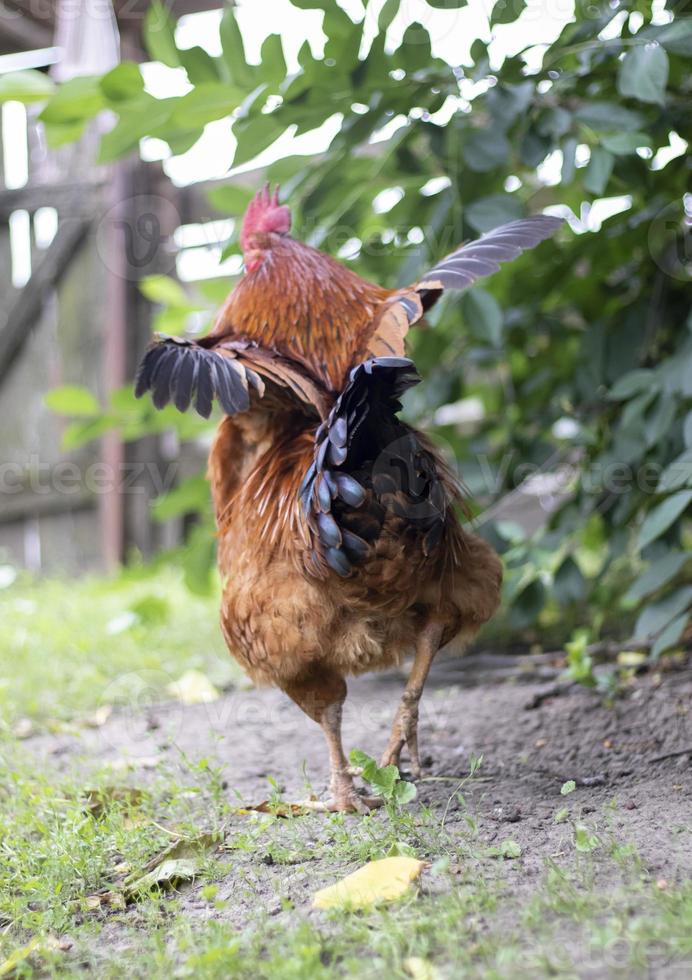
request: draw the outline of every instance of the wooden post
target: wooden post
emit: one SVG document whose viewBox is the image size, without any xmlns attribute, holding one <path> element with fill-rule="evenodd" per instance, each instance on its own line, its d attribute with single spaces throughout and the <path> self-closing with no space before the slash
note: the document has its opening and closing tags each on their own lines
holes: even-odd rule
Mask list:
<svg viewBox="0 0 692 980">
<path fill-rule="evenodd" d="M 125 210 L 128 196 L 127 164 L 118 164 L 109 169 L 105 204 L 108 217 L 102 236 L 105 267 L 105 297 L 102 342 L 102 380 L 105 397 L 125 383 L 126 373 L 127 270 L 125 266 Z M 116 19 L 112 6 L 107 10 L 103 0 L 78 0 L 78 10 L 73 0 L 60 0 L 57 7 L 55 44 L 63 49 L 64 55 L 52 74 L 61 82 L 77 76 L 104 72 L 118 64 L 120 57 L 120 43 Z M 116 431 L 103 436 L 101 452 L 107 478 L 99 493 L 98 501 L 104 566 L 109 570 L 115 569 L 124 557 L 122 488 L 124 453 L 122 442 Z M 95 161 L 103 125 L 97 118 L 76 147 L 68 147 L 68 153 L 79 152 L 80 170 L 98 174 L 100 169 Z"/>
</svg>

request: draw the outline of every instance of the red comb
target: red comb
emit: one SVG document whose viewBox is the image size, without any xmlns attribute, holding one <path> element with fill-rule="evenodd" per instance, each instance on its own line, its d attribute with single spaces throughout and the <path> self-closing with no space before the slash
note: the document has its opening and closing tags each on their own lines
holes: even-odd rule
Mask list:
<svg viewBox="0 0 692 980">
<path fill-rule="evenodd" d="M 279 203 L 279 185 L 272 194 L 269 183 L 266 183 L 262 189 L 253 197 L 248 206 L 244 218 L 240 238 L 240 244 L 244 251 L 249 250 L 252 246 L 251 239 L 254 235 L 273 232 L 281 234 L 287 233 L 290 228 L 291 218 L 289 207 Z"/>
</svg>

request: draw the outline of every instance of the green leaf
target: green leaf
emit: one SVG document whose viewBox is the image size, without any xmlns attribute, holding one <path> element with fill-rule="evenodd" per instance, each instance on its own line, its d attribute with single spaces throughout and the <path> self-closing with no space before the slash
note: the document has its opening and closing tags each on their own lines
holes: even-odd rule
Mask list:
<svg viewBox="0 0 692 980">
<path fill-rule="evenodd" d="M 137 99 L 130 101 L 119 110 L 121 116 L 113 129 L 102 137 L 99 158 L 102 163 L 113 161 L 137 149 L 142 138 L 152 134 L 156 129 L 169 121 L 176 101 L 175 99 L 165 100 L 158 100 L 143 92 Z"/>
<path fill-rule="evenodd" d="M 645 119 L 639 112 L 625 108 L 615 103 L 603 101 L 597 101 L 584 104 L 576 113 L 575 117 L 578 121 L 598 132 L 612 133 L 622 130 L 639 130 L 645 127 Z"/>
<path fill-rule="evenodd" d="M 143 278 L 140 284 L 140 290 L 144 296 L 152 302 L 158 303 L 167 306 L 176 306 L 189 307 L 190 303 L 186 293 L 178 282 L 170 277 L 161 275 L 154 275 Z"/>
<path fill-rule="evenodd" d="M 238 216 L 244 213 L 255 192 L 255 188 L 245 187 L 227 184 L 229 185 L 214 188 L 208 192 L 207 197 L 212 207 L 219 211 L 232 215 Z"/>
<path fill-rule="evenodd" d="M 452 9 L 460 9 L 467 6 L 469 0 L 427 0 L 428 5 L 437 9 L 449 10 Z"/>
<path fill-rule="evenodd" d="M 576 170 L 576 156 L 578 144 L 578 140 L 574 137 L 570 136 L 562 142 L 562 149 L 563 159 L 561 171 L 561 183 L 565 185 L 569 184 L 573 181 Z"/>
<path fill-rule="evenodd" d="M 583 853 L 589 853 L 600 847 L 600 840 L 588 827 L 582 824 L 576 824 L 574 830 L 574 842 L 576 850 Z"/>
<path fill-rule="evenodd" d="M 509 162 L 510 154 L 510 145 L 505 135 L 498 129 L 478 129 L 472 131 L 469 137 L 462 145 L 462 155 L 468 166 L 476 172 L 486 172 Z"/>
<path fill-rule="evenodd" d="M 143 34 L 146 47 L 153 60 L 161 62 L 170 67 L 181 67 L 181 62 L 175 39 L 175 24 L 161 0 L 153 0 L 144 19 Z"/>
<path fill-rule="evenodd" d="M 63 433 L 61 444 L 62 449 L 66 451 L 89 444 L 99 439 L 107 432 L 119 427 L 120 420 L 115 416 L 106 414 L 83 421 L 76 421 L 69 424 Z"/>
<path fill-rule="evenodd" d="M 626 97 L 632 97 L 642 102 L 664 104 L 669 71 L 668 55 L 660 44 L 637 44 L 635 39 L 635 46 L 626 55 L 619 68 L 617 83 L 619 93 Z"/>
<path fill-rule="evenodd" d="M 66 124 L 80 122 L 91 119 L 99 113 L 106 105 L 105 99 L 98 76 L 81 76 L 64 82 L 58 89 L 55 94 L 42 111 L 39 118 L 45 123 L 58 124 Z"/>
<path fill-rule="evenodd" d="M 401 856 L 408 857 L 416 857 L 416 851 L 412 846 L 403 841 L 394 841 L 387 850 L 384 856 L 387 857 L 397 857 Z M 396 788 L 414 785 L 409 783 L 400 783 Z"/>
<path fill-rule="evenodd" d="M 397 67 L 401 67 L 409 74 L 426 71 L 430 68 L 432 57 L 429 33 L 421 23 L 412 23 L 405 30 L 400 47 L 396 51 L 394 56 Z"/>
<path fill-rule="evenodd" d="M 378 767 L 376 771 L 372 776 L 370 781 L 372 786 L 386 799 L 391 798 L 396 784 L 399 778 L 399 771 L 396 765 L 389 765 L 382 768 Z"/>
<path fill-rule="evenodd" d="M 50 149 L 56 149 L 60 147 L 74 142 L 80 139 L 86 130 L 87 120 L 81 120 L 75 122 L 60 124 L 44 123 L 47 144 Z"/>
<path fill-rule="evenodd" d="M 246 122 L 244 120 L 242 127 L 233 127 L 238 140 L 238 143 L 233 161 L 233 166 L 238 166 L 251 160 L 268 147 L 280 136 L 284 128 L 277 119 L 273 118 L 273 114 L 262 114 Z"/>
<path fill-rule="evenodd" d="M 570 794 L 575 791 L 576 787 L 576 782 L 573 780 L 567 780 L 562 786 L 560 792 L 563 796 Z"/>
<path fill-rule="evenodd" d="M 239 89 L 222 82 L 206 82 L 196 86 L 193 90 L 177 100 L 170 121 L 172 125 L 184 129 L 188 128 L 196 130 L 210 122 L 229 116 L 241 105 L 245 94 Z"/>
<path fill-rule="evenodd" d="M 692 485 L 692 447 L 680 455 L 668 465 L 661 475 L 657 488 L 657 492 L 668 492 L 678 489 L 687 485 Z"/>
<path fill-rule="evenodd" d="M 685 445 L 691 449 L 692 449 L 692 410 L 690 410 L 685 419 L 683 426 L 683 434 Z"/>
<path fill-rule="evenodd" d="M 575 631 L 572 639 L 564 645 L 567 652 L 567 677 L 587 687 L 596 687 L 596 679 L 593 672 L 593 659 L 588 652 L 588 646 L 590 638 L 589 630 L 583 629 Z"/>
<path fill-rule="evenodd" d="M 489 90 L 486 97 L 487 106 L 495 122 L 502 126 L 506 130 L 516 119 L 525 115 L 533 99 L 535 90 L 533 81 L 526 81 L 519 84 L 498 84 Z"/>
<path fill-rule="evenodd" d="M 660 634 L 651 649 L 650 656 L 652 661 L 656 661 L 662 653 L 676 645 L 681 638 L 690 619 L 690 613 L 686 612 L 670 622 Z"/>
<path fill-rule="evenodd" d="M 220 32 L 220 36 L 223 54 L 222 59 L 222 67 L 229 82 L 243 88 L 249 88 L 253 85 L 254 70 L 248 65 L 243 40 L 237 22 L 233 7 L 227 6 L 222 17 Z"/>
<path fill-rule="evenodd" d="M 484 233 L 507 222 L 524 216 L 525 210 L 521 200 L 514 195 L 506 194 L 496 194 L 476 200 L 466 208 L 464 215 L 469 224 L 478 232 Z"/>
<path fill-rule="evenodd" d="M 270 89 L 277 89 L 280 83 L 286 78 L 287 70 L 282 41 L 280 34 L 270 34 L 264 42 L 261 49 L 260 60 L 262 68 L 263 81 L 265 81 Z"/>
<path fill-rule="evenodd" d="M 591 156 L 584 177 L 584 188 L 595 196 L 601 196 L 605 190 L 611 175 L 614 163 L 614 156 L 609 152 L 601 147 L 595 147 L 591 152 Z"/>
<path fill-rule="evenodd" d="M 656 636 L 673 620 L 680 616 L 692 603 L 692 586 L 686 586 L 675 591 L 654 603 L 650 603 L 639 615 L 635 628 L 634 635 L 637 639 L 646 640 Z"/>
<path fill-rule="evenodd" d="M 672 53 L 688 57 L 692 56 L 692 17 L 676 17 L 671 23 L 661 26 L 648 26 L 642 29 L 640 34 L 647 39 L 655 40 Z"/>
<path fill-rule="evenodd" d="M 601 138 L 601 147 L 616 155 L 628 155 L 633 153 L 640 147 L 649 147 L 651 144 L 651 137 L 645 133 L 636 131 L 634 132 L 623 132 L 611 134 L 604 134 Z"/>
<path fill-rule="evenodd" d="M 496 348 L 502 344 L 503 322 L 503 313 L 499 304 L 493 295 L 480 287 L 476 287 L 465 294 L 463 300 L 464 317 L 468 323 L 472 333 L 481 340 Z"/>
<path fill-rule="evenodd" d="M 51 390 L 44 397 L 44 402 L 49 409 L 61 415 L 89 417 L 99 415 L 101 411 L 100 405 L 93 393 L 84 387 L 73 385 L 66 385 Z"/>
<path fill-rule="evenodd" d="M 198 85 L 210 82 L 219 82 L 221 78 L 217 62 L 201 46 L 195 46 L 179 51 L 179 58 L 191 84 Z"/>
<path fill-rule="evenodd" d="M 0 102 L 16 101 L 28 104 L 45 101 L 51 97 L 55 90 L 55 85 L 47 74 L 33 69 L 29 69 L 17 72 L 11 72 L 0 76 Z"/>
<path fill-rule="evenodd" d="M 492 27 L 498 24 L 506 24 L 514 22 L 520 15 L 526 7 L 526 0 L 496 0 L 491 12 L 490 23 Z"/>
<path fill-rule="evenodd" d="M 615 401 L 626 400 L 643 391 L 658 390 L 659 382 L 654 371 L 647 369 L 636 369 L 621 376 L 608 393 L 608 399 Z"/>
<path fill-rule="evenodd" d="M 642 550 L 667 531 L 686 509 L 692 499 L 692 490 L 684 490 L 676 493 L 667 498 L 651 510 L 646 517 L 639 532 L 638 547 Z"/>
<path fill-rule="evenodd" d="M 215 564 L 216 544 L 213 529 L 203 521 L 195 526 L 191 533 L 183 553 L 182 564 L 185 582 L 190 591 L 199 595 L 209 595 L 213 587 L 213 579 L 212 572 Z"/>
<path fill-rule="evenodd" d="M 138 65 L 132 62 L 123 62 L 100 79 L 100 87 L 103 94 L 109 101 L 117 103 L 137 97 L 144 91 L 144 82 Z"/>
<path fill-rule="evenodd" d="M 366 782 L 370 782 L 375 775 L 378 769 L 376 761 L 361 750 L 355 749 L 349 753 L 349 760 L 353 766 L 359 767 L 363 770 L 362 777 Z"/>
<path fill-rule="evenodd" d="M 511 839 L 505 839 L 499 846 L 499 855 L 506 859 L 518 859 L 522 853 L 521 847 L 519 843 Z"/>
<path fill-rule="evenodd" d="M 162 522 L 191 513 L 203 513 L 209 509 L 210 495 L 209 483 L 204 475 L 200 474 L 185 479 L 178 486 L 157 498 L 152 507 L 152 515 L 155 520 Z"/>
<path fill-rule="evenodd" d="M 568 556 L 555 573 L 553 587 L 555 596 L 561 607 L 580 600 L 584 597 L 586 590 L 586 582 L 578 566 L 572 557 Z"/>
<path fill-rule="evenodd" d="M 687 554 L 677 551 L 671 551 L 656 561 L 652 562 L 633 584 L 626 594 L 626 598 L 631 601 L 638 601 L 642 599 L 661 588 L 674 578 L 684 565 L 691 560 Z"/>
<path fill-rule="evenodd" d="M 377 25 L 380 32 L 386 32 L 389 27 L 398 14 L 402 0 L 386 0 L 378 15 L 378 21 Z"/>
<path fill-rule="evenodd" d="M 644 421 L 644 435 L 647 446 L 654 446 L 670 431 L 676 412 L 676 402 L 663 391 L 656 400 L 652 409 L 648 412 Z"/>
<path fill-rule="evenodd" d="M 556 106 L 545 110 L 540 114 L 537 128 L 539 133 L 559 138 L 567 134 L 571 128 L 572 124 L 572 114 L 562 107 Z"/>
<path fill-rule="evenodd" d="M 417 796 L 417 789 L 415 784 L 411 782 L 400 780 L 394 785 L 393 800 L 398 806 L 403 806 L 415 800 Z M 407 852 L 412 854 L 412 851 Z"/>
<path fill-rule="evenodd" d="M 166 599 L 153 594 L 144 596 L 131 605 L 130 610 L 137 615 L 139 621 L 148 625 L 165 622 L 170 613 L 170 605 Z"/>
</svg>

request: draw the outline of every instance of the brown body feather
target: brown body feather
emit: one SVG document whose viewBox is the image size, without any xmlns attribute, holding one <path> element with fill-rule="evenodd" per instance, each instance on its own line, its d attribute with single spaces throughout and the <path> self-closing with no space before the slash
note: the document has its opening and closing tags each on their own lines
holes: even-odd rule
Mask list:
<svg viewBox="0 0 692 980">
<path fill-rule="evenodd" d="M 448 511 L 446 534 L 432 556 L 424 556 L 415 527 L 392 512 L 385 515 L 371 556 L 353 577 L 344 580 L 334 575 L 321 578 L 310 573 L 311 544 L 298 498 L 299 483 L 312 458 L 314 432 L 296 417 L 257 412 L 237 419 L 223 420 L 210 454 L 209 472 L 217 514 L 222 524 L 219 537 L 219 564 L 223 578 L 222 627 L 230 650 L 255 682 L 276 684 L 284 688 L 315 665 L 328 666 L 345 675 L 389 667 L 411 652 L 418 632 L 432 616 L 444 623 L 444 643 L 458 636 L 468 641 L 497 608 L 501 575 L 500 562 L 486 542 L 463 530 L 453 510 Z"/>
<path fill-rule="evenodd" d="M 369 499 L 350 516 L 350 529 L 373 540 L 367 559 L 350 578 L 315 575 L 311 559 L 313 544 L 299 498 L 300 483 L 313 458 L 316 421 L 278 390 L 272 395 L 254 399 L 250 412 L 223 420 L 210 454 L 209 473 L 219 528 L 219 564 L 224 581 L 222 625 L 230 649 L 255 681 L 288 685 L 316 663 L 348 675 L 392 665 L 411 651 L 417 633 L 433 615 L 444 624 L 444 643 L 461 634 L 468 639 L 494 612 L 499 599 L 500 562 L 486 543 L 462 528 L 455 509 L 464 504 L 443 461 L 419 432 L 417 437 L 435 459 L 449 501 L 442 538 L 430 556 L 423 553 L 421 529 L 393 509 L 374 514 Z M 393 292 L 365 282 L 334 260 L 292 239 L 268 234 L 264 263 L 239 281 L 207 342 L 249 341 L 278 352 L 310 374 L 324 395 L 341 390 L 351 368 L 366 356 L 403 352 L 403 339 L 410 323 L 398 302 L 401 296 L 415 296 L 411 290 Z M 373 535 L 363 526 L 368 520 L 376 524 Z"/>
</svg>

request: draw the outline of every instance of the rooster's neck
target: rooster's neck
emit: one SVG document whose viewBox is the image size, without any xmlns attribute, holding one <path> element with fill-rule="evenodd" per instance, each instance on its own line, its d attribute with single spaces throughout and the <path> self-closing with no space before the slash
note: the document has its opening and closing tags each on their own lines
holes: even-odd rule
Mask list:
<svg viewBox="0 0 692 980">
<path fill-rule="evenodd" d="M 333 259 L 308 246 L 284 236 L 266 235 L 263 243 L 263 262 L 242 278 L 230 296 L 213 331 L 214 336 L 236 336 L 252 340 L 265 347 L 275 349 L 299 362 L 330 390 L 340 391 L 355 355 L 362 345 L 362 338 L 378 307 L 389 294 L 388 290 L 367 282 Z"/>
</svg>

